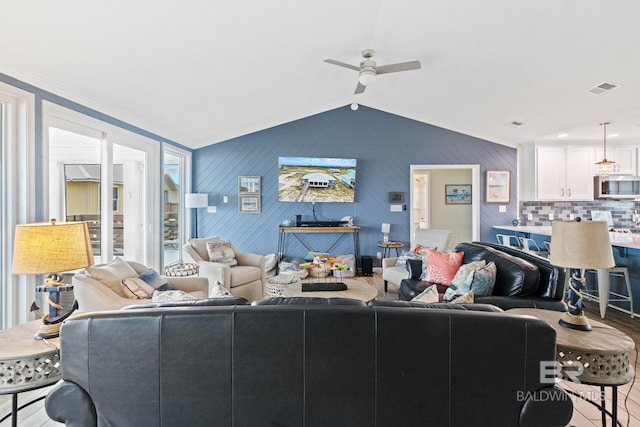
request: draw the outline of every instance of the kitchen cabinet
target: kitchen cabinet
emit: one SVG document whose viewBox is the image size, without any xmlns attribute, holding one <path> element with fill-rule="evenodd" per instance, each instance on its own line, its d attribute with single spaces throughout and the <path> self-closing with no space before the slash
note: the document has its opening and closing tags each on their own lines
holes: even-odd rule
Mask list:
<svg viewBox="0 0 640 427">
<path fill-rule="evenodd" d="M 536 151 L 536 200 L 593 200 L 593 181 L 595 158 L 595 148 L 591 146 L 537 146 Z"/>
<path fill-rule="evenodd" d="M 634 145 L 622 145 L 612 146 L 608 145 L 607 150 L 607 159 L 616 162 L 616 169 L 612 172 L 616 174 L 633 175 L 638 175 L 637 166 L 637 157 L 638 147 Z M 604 150 L 602 146 L 596 149 L 596 163 L 604 158 Z M 597 165 L 594 165 L 594 175 L 598 173 L 598 169 Z"/>
</svg>

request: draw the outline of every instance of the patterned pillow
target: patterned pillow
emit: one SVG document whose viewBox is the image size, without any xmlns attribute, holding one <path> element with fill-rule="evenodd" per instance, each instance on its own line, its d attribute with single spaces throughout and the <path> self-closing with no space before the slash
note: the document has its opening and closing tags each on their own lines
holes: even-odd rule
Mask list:
<svg viewBox="0 0 640 427">
<path fill-rule="evenodd" d="M 465 282 L 465 288 L 469 288 L 476 295 L 480 296 L 491 295 L 495 284 L 497 268 L 494 262 L 490 262 L 484 267 L 473 271 L 467 278 Z"/>
<path fill-rule="evenodd" d="M 207 243 L 207 250 L 209 258 L 209 261 L 214 262 L 223 263 L 228 265 L 232 267 L 237 265 L 238 263 L 235 257 L 233 250 L 229 241 L 217 240 L 219 241 L 211 242 Z"/>
<path fill-rule="evenodd" d="M 469 291 L 453 300 L 451 303 L 460 304 L 469 304 L 474 303 L 474 293 L 473 291 Z"/>
<path fill-rule="evenodd" d="M 415 301 L 427 303 L 439 302 L 439 296 L 436 285 L 431 285 L 418 295 L 414 297 L 411 301 Z"/>
<path fill-rule="evenodd" d="M 152 298 L 154 292 L 154 288 L 141 279 L 137 277 L 135 278 L 129 278 L 123 279 L 121 283 L 122 289 L 127 297 L 133 299 L 145 299 Z"/>
<path fill-rule="evenodd" d="M 461 265 L 449 287 L 445 292 L 443 300 L 450 301 L 456 297 L 461 295 L 471 290 L 471 285 L 466 283 L 469 276 L 473 274 L 474 270 L 485 267 L 486 263 L 485 259 Z"/>
<path fill-rule="evenodd" d="M 209 293 L 209 297 L 211 298 L 228 297 L 233 297 L 233 295 L 221 284 L 217 281 L 212 285 L 210 286 Z"/>
<path fill-rule="evenodd" d="M 420 255 L 413 252 L 411 252 L 403 251 L 399 257 L 397 259 L 395 266 L 401 267 L 405 267 L 406 268 L 407 263 L 407 259 L 412 259 L 421 260 L 423 257 Z"/>
<path fill-rule="evenodd" d="M 462 261 L 464 254 L 463 252 L 442 252 L 434 250 L 428 250 L 426 271 L 425 276 L 422 280 L 428 282 L 440 284 L 448 286 L 450 285 L 456 273 L 462 264 Z"/>
<path fill-rule="evenodd" d="M 121 281 L 122 290 L 128 298 L 133 298 L 144 299 L 151 298 L 155 290 L 166 291 L 172 289 L 165 278 L 161 276 L 153 269 L 148 269 L 147 271 L 134 278 L 126 278 Z"/>
<path fill-rule="evenodd" d="M 180 290 L 169 290 L 167 291 L 157 291 L 153 292 L 152 302 L 156 303 L 174 302 L 185 301 L 196 300 L 196 298 L 184 291 Z"/>
</svg>

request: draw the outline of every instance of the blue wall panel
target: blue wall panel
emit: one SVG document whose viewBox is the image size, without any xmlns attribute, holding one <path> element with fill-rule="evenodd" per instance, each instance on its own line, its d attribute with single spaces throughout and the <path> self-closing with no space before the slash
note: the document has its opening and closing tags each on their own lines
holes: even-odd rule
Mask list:
<svg viewBox="0 0 640 427">
<path fill-rule="evenodd" d="M 266 254 L 277 252 L 278 226 L 285 219 L 293 220 L 298 213 L 306 220 L 314 219 L 311 203 L 286 203 L 277 201 L 278 177 L 278 156 L 340 157 L 357 158 L 356 202 L 352 204 L 330 203 L 316 203 L 315 212 L 317 220 L 338 220 L 347 215 L 354 217 L 356 225 L 362 227 L 360 235 L 361 254 L 374 255 L 378 249 L 375 243 L 381 239 L 380 224 L 387 221 L 392 227 L 391 238 L 406 242 L 410 240 L 410 210 L 390 213 L 388 192 L 400 191 L 410 196 L 410 164 L 480 164 L 482 186 L 486 170 L 512 169 L 512 197 L 506 213 L 498 213 L 498 205 L 485 203 L 483 194 L 481 208 L 481 237 L 489 236 L 491 226 L 510 224 L 512 219 L 517 217 L 516 190 L 516 153 L 515 149 L 362 106 L 356 112 L 347 106 L 199 149 L 194 151 L 194 191 L 209 193 L 209 205 L 217 205 L 217 214 L 208 214 L 205 209 L 198 209 L 198 233 L 200 237 L 214 235 L 231 240 L 241 250 Z M 241 176 L 262 176 L 262 212 L 258 214 L 238 213 L 237 178 Z M 328 235 L 308 236 L 304 239 L 312 244 L 315 250 L 324 251 L 336 238 Z M 287 255 L 306 256 L 306 249 L 289 237 Z M 351 236 L 344 236 L 332 253 L 352 253 Z M 222 204 L 223 195 L 229 196 L 229 204 Z M 407 209 L 410 202 L 406 196 Z"/>
</svg>

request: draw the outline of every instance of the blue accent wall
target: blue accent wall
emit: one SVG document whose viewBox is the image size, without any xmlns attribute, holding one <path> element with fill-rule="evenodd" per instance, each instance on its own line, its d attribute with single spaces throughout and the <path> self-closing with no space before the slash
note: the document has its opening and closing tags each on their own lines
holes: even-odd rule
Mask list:
<svg viewBox="0 0 640 427">
<path fill-rule="evenodd" d="M 332 203 L 316 203 L 315 209 L 316 220 L 338 220 L 345 216 L 352 216 L 356 225 L 362 227 L 360 234 L 361 255 L 374 255 L 379 250 L 375 244 L 383 237 L 379 229 L 384 221 L 391 224 L 390 239 L 410 242 L 410 164 L 479 164 L 481 171 L 481 239 L 489 238 L 492 225 L 508 225 L 517 215 L 516 190 L 517 160 L 516 149 L 362 106 L 355 112 L 347 106 L 195 150 L 193 154 L 193 191 L 209 193 L 209 204 L 217 206 L 217 214 L 206 213 L 206 209 L 198 209 L 198 237 L 215 235 L 231 240 L 240 250 L 267 254 L 276 252 L 278 245 L 278 226 L 286 219 L 294 220 L 298 213 L 306 220 L 314 219 L 312 203 L 286 203 L 277 201 L 278 179 L 278 156 L 341 157 L 357 159 L 356 202 L 352 204 Z M 498 213 L 498 205 L 484 203 L 485 170 L 512 170 L 511 200 L 505 213 Z M 262 176 L 262 209 L 260 214 L 238 213 L 237 176 Z M 303 239 L 317 251 L 326 251 L 334 242 L 336 235 L 303 235 Z M 405 192 L 406 211 L 391 213 L 388 192 Z M 294 237 L 288 237 L 286 255 L 305 256 L 307 251 Z M 347 235 L 332 249 L 332 254 L 353 253 L 351 236 Z M 224 205 L 221 198 L 226 195 L 230 200 Z"/>
</svg>

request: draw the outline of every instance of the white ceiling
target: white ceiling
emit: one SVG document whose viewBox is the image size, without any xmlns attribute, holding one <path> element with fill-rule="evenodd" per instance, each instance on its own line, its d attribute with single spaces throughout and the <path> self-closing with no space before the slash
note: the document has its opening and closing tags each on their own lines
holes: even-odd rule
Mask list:
<svg viewBox="0 0 640 427">
<path fill-rule="evenodd" d="M 275 0 L 271 1 L 245 0 L 135 0 L 85 1 L 0 0 L 0 71 L 190 147 L 197 148 L 356 102 L 370 107 L 507 145 L 555 137 L 560 132 L 570 133 L 568 139 L 603 139 L 599 122 L 610 121 L 609 132 L 619 134 L 618 140 L 640 140 L 640 0 L 561 0 L 514 1 L 510 0 Z M 357 65 L 363 48 L 374 48 L 378 65 L 415 60 L 422 61 L 420 70 L 378 76 L 377 82 L 360 95 L 354 95 L 358 72 L 322 62 L 328 58 Z M 606 81 L 622 85 L 603 96 L 591 95 L 587 90 Z"/>
</svg>

